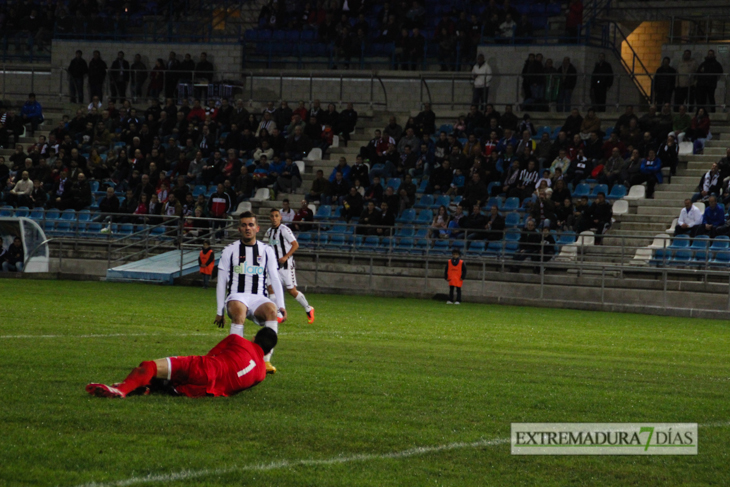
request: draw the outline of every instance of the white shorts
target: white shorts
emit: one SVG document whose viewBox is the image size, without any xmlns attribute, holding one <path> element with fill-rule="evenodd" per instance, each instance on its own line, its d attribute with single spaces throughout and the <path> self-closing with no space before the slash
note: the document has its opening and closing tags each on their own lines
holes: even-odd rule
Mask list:
<svg viewBox="0 0 730 487">
<path fill-rule="evenodd" d="M 247 308 L 246 318 L 260 326 L 264 326 L 264 324 L 257 319 L 254 314 L 259 307 L 267 303 L 274 303 L 269 298 L 261 295 L 248 293 L 231 293 L 226 300 L 226 304 L 230 301 L 238 301 L 244 304 Z"/>
<path fill-rule="evenodd" d="M 281 267 L 278 271 L 281 283 L 285 290 L 293 289 L 297 286 L 294 264 L 290 264 L 288 269 L 283 269 Z"/>
</svg>

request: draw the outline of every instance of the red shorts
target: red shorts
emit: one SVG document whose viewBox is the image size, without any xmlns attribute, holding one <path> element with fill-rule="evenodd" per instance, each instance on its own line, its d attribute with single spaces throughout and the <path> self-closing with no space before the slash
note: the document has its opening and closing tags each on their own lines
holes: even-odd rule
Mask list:
<svg viewBox="0 0 730 487">
<path fill-rule="evenodd" d="M 183 357 L 169 357 L 168 360 L 169 379 L 175 384 L 175 390 L 179 393 L 191 397 L 199 397 L 207 395 L 208 386 L 212 383 L 208 376 L 208 372 L 205 356 L 185 356 Z"/>
</svg>

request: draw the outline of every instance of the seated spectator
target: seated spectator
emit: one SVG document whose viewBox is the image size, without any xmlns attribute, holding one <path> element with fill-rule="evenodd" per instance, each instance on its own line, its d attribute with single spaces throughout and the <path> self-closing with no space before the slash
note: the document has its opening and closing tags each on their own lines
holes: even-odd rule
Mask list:
<svg viewBox="0 0 730 487">
<path fill-rule="evenodd" d="M 638 176 L 640 174 L 642 161 L 638 150 L 634 149 L 631 154 L 629 158 L 625 160 L 624 165 L 624 169 L 622 175 L 624 182 L 623 184 L 629 189 L 631 185 L 631 180 Z"/>
<path fill-rule="evenodd" d="M 692 237 L 696 236 L 699 231 L 700 233 L 703 222 L 703 214 L 693 203 L 688 197 L 684 202 L 684 207 L 681 211 L 676 225 L 674 235 L 681 235 L 686 234 Z"/>
<path fill-rule="evenodd" d="M 612 151 L 611 157 L 607 159 L 603 166 L 603 168 L 597 179 L 600 184 L 606 184 L 609 188 L 609 190 L 618 182 L 622 181 L 622 174 L 624 166 L 624 159 L 622 158 L 618 147 L 614 147 Z"/>
<path fill-rule="evenodd" d="M 529 258 L 534 262 L 542 261 L 543 251 L 542 243 L 543 239 L 541 235 L 536 229 L 536 222 L 532 219 L 528 219 L 527 223 L 521 234 L 518 246 L 518 250 L 514 254 L 513 258 L 515 262 L 521 262 Z M 520 267 L 512 266 L 510 272 L 519 272 Z M 535 273 L 539 273 L 539 270 L 536 266 L 533 270 Z M 549 236 L 549 229 L 546 229 Z"/>
<path fill-rule="evenodd" d="M 592 164 L 583 154 L 582 148 L 571 163 L 566 174 L 566 178 L 572 183 L 575 188 L 581 181 L 590 177 L 592 170 Z"/>
<path fill-rule="evenodd" d="M 560 231 L 572 230 L 572 222 L 574 213 L 574 209 L 571 198 L 567 197 L 560 202 L 556 203 L 555 206 L 556 223 L 555 228 Z M 556 195 L 554 191 L 553 196 Z"/>
<path fill-rule="evenodd" d="M 325 198 L 328 204 L 336 206 L 342 205 L 342 201 L 349 193 L 350 185 L 346 179 L 344 179 L 342 172 L 337 172 L 335 175 L 335 180 L 329 184 L 329 190 Z"/>
<path fill-rule="evenodd" d="M 372 226 L 380 224 L 380 211 L 375 206 L 375 204 L 372 200 L 367 203 L 365 210 L 361 213 L 355 233 L 361 235 L 377 235 L 377 229 Z"/>
<path fill-rule="evenodd" d="M 312 225 L 306 222 L 313 222 L 313 212 L 309 208 L 306 200 L 302 200 L 299 209 L 294 216 L 293 221 L 293 229 L 298 232 L 308 231 Z"/>
<path fill-rule="evenodd" d="M 666 167 L 670 167 L 670 177 L 676 175 L 676 171 L 679 160 L 678 146 L 673 136 L 669 135 L 666 140 L 666 142 L 661 145 L 657 153 L 657 157 L 662 160 L 662 164 Z M 670 178 L 669 182 L 671 182 Z"/>
<path fill-rule="evenodd" d="M 554 203 L 549 199 L 546 191 L 541 189 L 538 193 L 538 199 L 532 204 L 532 208 L 530 214 L 535 221 L 537 229 L 547 228 L 549 229 L 554 226 L 557 219 L 555 213 Z"/>
<path fill-rule="evenodd" d="M 705 108 L 700 107 L 692 120 L 690 128 L 685 133 L 685 137 L 694 142 L 693 154 L 698 154 L 702 153 L 704 148 L 704 142 L 708 137 L 710 133 L 710 120 Z"/>
<path fill-rule="evenodd" d="M 44 121 L 43 113 L 41 105 L 36 100 L 35 93 L 29 93 L 28 99 L 22 107 L 20 112 L 23 124 L 30 124 L 31 128 L 29 135 L 32 137 L 40 124 Z"/>
<path fill-rule="evenodd" d="M 312 140 L 304 134 L 301 126 L 296 126 L 292 134 L 287 137 L 285 148 L 288 157 L 290 157 L 294 160 L 303 160 L 310 152 L 313 146 Z"/>
<path fill-rule="evenodd" d="M 490 213 L 485 226 L 485 239 L 491 241 L 497 241 L 502 240 L 506 226 L 504 216 L 498 211 L 498 207 L 496 205 L 492 205 L 490 209 Z"/>
<path fill-rule="evenodd" d="M 313 182 L 309 193 L 304 197 L 308 204 L 313 201 L 319 201 L 323 204 L 327 204 L 327 196 L 330 190 L 330 183 L 324 176 L 322 170 L 317 170 L 315 178 Z"/>
<path fill-rule="evenodd" d="M 403 135 L 403 130 L 401 126 L 396 123 L 396 119 L 393 115 L 389 119 L 389 123 L 384 129 L 382 133 L 383 137 L 387 138 L 389 137 L 393 139 L 397 143 Z"/>
<path fill-rule="evenodd" d="M 381 181 L 379 176 L 375 176 L 370 186 L 366 192 L 364 198 L 365 203 L 371 200 L 375 202 L 376 206 L 379 205 L 383 198 L 384 192 L 383 187 L 380 182 Z"/>
<path fill-rule="evenodd" d="M 672 128 L 671 134 L 680 142 L 684 140 L 684 133 L 691 128 L 692 118 L 687 112 L 687 108 L 684 104 L 679 107 L 679 112 L 673 117 Z"/>
<path fill-rule="evenodd" d="M 483 240 L 485 235 L 484 232 L 487 225 L 487 219 L 481 212 L 479 205 L 474 205 L 470 214 L 459 221 L 459 226 L 467 231 L 466 238 L 470 240 Z"/>
<path fill-rule="evenodd" d="M 448 228 L 450 219 L 447 208 L 443 205 L 439 207 L 437 214 L 434 217 L 431 225 L 429 231 L 429 238 L 448 238 L 449 236 Z"/>
<path fill-rule="evenodd" d="M 713 163 L 711 169 L 701 177 L 700 182 L 697 188 L 697 192 L 692 196 L 691 201 L 693 203 L 700 200 L 707 201 L 710 196 L 719 196 L 723 182 L 720 178 L 720 172 L 717 163 Z"/>
<path fill-rule="evenodd" d="M 47 201 L 48 197 L 45 191 L 42 186 L 42 182 L 39 178 L 33 181 L 34 187 L 30 197 L 32 208 L 44 208 Z"/>
<path fill-rule="evenodd" d="M 428 194 L 439 193 L 445 193 L 449 188 L 453 178 L 453 174 L 448 160 L 444 160 L 440 167 L 433 170 L 431 175 L 425 192 Z"/>
<path fill-rule="evenodd" d="M 17 207 L 20 206 L 31 206 L 32 202 L 31 197 L 34 187 L 33 181 L 29 179 L 29 171 L 23 171 L 21 175 L 21 179 L 15 183 L 13 189 L 9 191 L 7 198 L 7 202 Z"/>
<path fill-rule="evenodd" d="M 717 229 L 725 224 L 725 215 L 723 210 L 717 203 L 717 198 L 714 196 L 710 196 L 709 201 L 708 199 L 709 204 L 706 208 L 703 216 L 702 225 L 697 231 L 695 235 L 708 235 L 712 238 L 718 236 Z"/>
<path fill-rule="evenodd" d="M 349 187 L 349 193 L 344 198 L 342 203 L 344 210 L 342 213 L 346 221 L 350 222 L 351 219 L 359 216 L 363 210 L 363 197 L 357 190 L 355 187 Z"/>
<path fill-rule="evenodd" d="M 97 221 L 113 221 L 114 218 L 112 214 L 120 213 L 120 200 L 116 197 L 114 188 L 108 187 L 106 191 L 106 194 L 99 204 L 100 215 L 94 219 Z"/>
<path fill-rule="evenodd" d="M 4 261 L 2 264 L 2 270 L 5 272 L 23 272 L 24 268 L 25 258 L 24 251 L 21 239 L 19 237 L 15 237 L 12 245 L 9 246 L 4 256 Z"/>
<path fill-rule="evenodd" d="M 378 236 L 391 236 L 394 225 L 395 227 L 396 212 L 391 210 L 387 201 L 383 201 L 380 205 L 380 223 L 381 227 L 376 229 Z"/>
<path fill-rule="evenodd" d="M 558 156 L 552 163 L 550 167 L 550 170 L 553 175 L 558 168 L 563 171 L 567 171 L 571 164 L 571 160 L 567 156 L 567 151 L 564 149 L 560 149 Z"/>
<path fill-rule="evenodd" d="M 570 115 L 566 119 L 562 128 L 561 127 L 561 131 L 564 132 L 569 139 L 572 139 L 575 134 L 580 134 L 583 121 L 583 118 L 580 114 L 577 108 L 572 108 Z"/>
<path fill-rule="evenodd" d="M 596 235 L 601 235 L 607 232 L 611 225 L 612 215 L 612 205 L 606 201 L 604 192 L 599 192 L 595 201 L 590 206 L 577 231 L 579 233 L 588 230 L 593 230 Z M 597 246 L 601 244 L 601 240 L 597 238 L 596 242 Z"/>
<path fill-rule="evenodd" d="M 284 199 L 282 202 L 282 207 L 280 211 L 282 222 L 288 225 L 289 223 L 293 222 L 295 214 L 294 210 L 290 207 L 290 203 L 289 199 Z"/>
<path fill-rule="evenodd" d="M 642 160 L 640 171 L 638 175 L 634 176 L 631 182 L 631 186 L 638 184 L 647 183 L 647 190 L 646 197 L 649 199 L 653 199 L 655 184 L 662 184 L 662 171 L 661 173 L 662 162 L 656 156 L 655 150 L 650 149 L 646 158 Z"/>
<path fill-rule="evenodd" d="M 285 165 L 278 177 L 274 188 L 277 192 L 281 191 L 290 194 L 296 192 L 301 185 L 302 181 L 300 172 L 298 166 L 293 163 L 292 159 L 289 156 L 285 161 Z"/>
<path fill-rule="evenodd" d="M 580 130 L 580 135 L 582 140 L 587 140 L 592 132 L 596 132 L 600 136 L 602 137 L 603 133 L 601 130 L 601 121 L 599 117 L 597 117 L 594 109 L 590 108 L 588 111 L 586 116 L 581 123 Z"/>
</svg>

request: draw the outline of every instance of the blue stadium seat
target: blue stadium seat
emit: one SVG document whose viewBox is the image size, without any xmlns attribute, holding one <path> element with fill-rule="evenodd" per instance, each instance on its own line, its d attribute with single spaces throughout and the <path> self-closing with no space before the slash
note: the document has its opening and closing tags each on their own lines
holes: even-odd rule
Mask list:
<svg viewBox="0 0 730 487">
<path fill-rule="evenodd" d="M 584 183 L 579 183 L 581 184 L 578 184 L 575 190 L 572 195 L 572 199 L 579 198 L 585 196 L 589 196 L 590 194 L 590 187 L 588 184 Z"/>
<path fill-rule="evenodd" d="M 521 218 L 519 213 L 515 212 L 509 212 L 505 218 L 505 226 L 508 228 L 514 228 L 519 226 L 520 224 Z"/>
<path fill-rule="evenodd" d="M 92 192 L 97 192 L 99 189 L 99 181 L 91 181 L 90 183 L 90 187 Z"/>
<path fill-rule="evenodd" d="M 404 226 L 397 229 L 395 236 L 398 237 L 406 237 L 410 238 L 414 236 L 415 232 L 415 230 L 413 226 Z"/>
<path fill-rule="evenodd" d="M 412 223 L 416 218 L 416 213 L 415 209 L 411 208 L 410 209 L 406 209 L 396 221 L 398 223 Z"/>
<path fill-rule="evenodd" d="M 674 252 L 674 255 L 671 260 L 671 265 L 689 265 L 692 258 L 692 250 L 678 250 Z"/>
<path fill-rule="evenodd" d="M 90 222 L 86 224 L 82 234 L 86 237 L 96 237 L 100 236 L 100 233 L 103 227 L 103 225 L 99 222 Z"/>
<path fill-rule="evenodd" d="M 428 185 L 428 181 L 427 179 L 423 179 L 418 186 L 417 192 L 420 193 L 424 193 Z"/>
<path fill-rule="evenodd" d="M 510 197 L 509 199 L 508 197 L 500 209 L 499 207 L 500 212 L 501 211 L 507 212 L 510 211 L 517 211 L 519 208 L 520 202 L 519 198 L 515 197 Z"/>
<path fill-rule="evenodd" d="M 367 236 L 363 241 L 362 245 L 360 246 L 360 250 L 365 251 L 374 251 L 378 249 L 379 243 L 379 237 L 375 236 Z"/>
<path fill-rule="evenodd" d="M 414 236 L 417 239 L 423 239 L 428 238 L 429 229 L 427 228 L 419 228 Z"/>
<path fill-rule="evenodd" d="M 310 246 L 311 244 L 311 235 L 310 233 L 302 232 L 297 235 L 297 240 L 300 246 L 305 247 L 305 248 Z"/>
<path fill-rule="evenodd" d="M 426 238 L 421 238 L 416 240 L 414 248 L 415 250 L 419 250 L 423 252 L 426 252 L 430 247 L 430 240 Z"/>
<path fill-rule="evenodd" d="M 712 259 L 711 264 L 716 267 L 730 267 L 730 251 L 721 251 L 715 253 L 715 257 Z"/>
<path fill-rule="evenodd" d="M 330 236 L 330 240 L 325 246 L 326 249 L 331 250 L 346 250 L 347 246 L 345 242 L 345 233 L 336 233 L 331 235 Z"/>
<path fill-rule="evenodd" d="M 8 205 L 3 205 L 5 206 L 0 207 L 0 217 L 12 217 L 14 212 L 14 208 L 12 206 Z"/>
<path fill-rule="evenodd" d="M 193 190 L 192 195 L 193 193 L 193 197 L 197 199 L 199 195 L 203 195 L 207 192 L 207 187 L 204 185 L 196 185 Z"/>
<path fill-rule="evenodd" d="M 608 189 L 607 185 L 603 184 L 596 184 L 598 185 L 594 186 L 590 194 L 590 198 L 592 198 L 592 199 L 597 197 L 599 192 L 603 192 L 607 197 L 608 193 Z"/>
<path fill-rule="evenodd" d="M 25 217 L 27 218 L 29 216 L 30 212 L 29 208 L 25 206 L 21 206 L 16 209 L 15 214 L 16 217 Z"/>
<path fill-rule="evenodd" d="M 561 246 L 570 244 L 575 243 L 576 239 L 576 233 L 572 231 L 566 231 L 561 234 L 556 242 L 558 246 Z"/>
<path fill-rule="evenodd" d="M 387 183 L 386 187 L 383 189 L 387 189 L 389 187 L 393 188 L 393 189 L 395 193 L 400 186 L 401 184 L 401 179 L 399 178 L 390 178 Z"/>
<path fill-rule="evenodd" d="M 87 222 L 91 220 L 91 212 L 88 210 L 83 210 L 78 213 L 78 218 L 80 222 Z"/>
<path fill-rule="evenodd" d="M 487 212 L 491 211 L 492 206 L 497 206 L 498 208 L 502 207 L 502 199 L 498 197 L 490 197 L 482 209 Z"/>
<path fill-rule="evenodd" d="M 378 252 L 385 253 L 390 252 L 396 245 L 396 240 L 391 237 L 384 237 L 380 239 L 380 241 L 377 250 Z"/>
<path fill-rule="evenodd" d="M 615 184 L 612 188 L 610 193 L 607 198 L 610 200 L 615 200 L 623 198 L 627 195 L 627 189 L 624 185 L 620 184 Z"/>
<path fill-rule="evenodd" d="M 654 250 L 652 257 L 650 260 L 650 265 L 661 266 L 665 266 L 670 260 L 672 255 L 672 251 L 668 249 L 663 249 L 659 248 Z"/>
<path fill-rule="evenodd" d="M 51 209 L 46 212 L 46 220 L 56 220 L 60 218 L 60 213 L 58 209 Z"/>
<path fill-rule="evenodd" d="M 60 236 L 68 236 L 71 232 L 71 221 L 65 220 L 59 220 L 54 222 L 55 224 L 53 231 L 55 235 Z"/>
<path fill-rule="evenodd" d="M 453 128 L 454 128 L 452 124 L 444 124 L 440 126 L 437 133 L 444 132 L 447 134 L 451 134 L 453 132 Z"/>
<path fill-rule="evenodd" d="M 43 220 L 44 216 L 44 212 L 42 208 L 36 208 L 30 213 L 30 218 L 34 220 Z"/>
<path fill-rule="evenodd" d="M 673 251 L 676 250 L 680 250 L 689 248 L 690 244 L 690 239 L 688 235 L 679 235 L 674 237 L 673 241 L 671 243 L 667 248 Z"/>
<path fill-rule="evenodd" d="M 76 211 L 72 209 L 66 209 L 68 210 L 64 210 L 60 217 L 61 220 L 66 221 L 75 221 L 76 219 Z"/>
<path fill-rule="evenodd" d="M 337 220 L 341 219 L 342 213 L 342 207 L 338 206 L 332 210 L 332 211 L 329 217 L 327 218 L 330 220 Z"/>
<path fill-rule="evenodd" d="M 317 211 L 314 216 L 315 221 L 316 220 L 325 220 L 329 218 L 331 216 L 332 210 L 331 206 L 327 205 L 321 205 L 317 210 Z"/>
<path fill-rule="evenodd" d="M 125 236 L 130 235 L 135 232 L 134 231 L 134 225 L 132 224 L 122 224 L 117 226 L 117 233 L 118 233 Z"/>
<path fill-rule="evenodd" d="M 434 197 L 431 195 L 426 194 L 428 195 L 423 195 L 419 201 L 414 205 L 414 208 L 420 209 L 424 209 L 431 208 L 434 203 Z"/>
<path fill-rule="evenodd" d="M 443 239 L 439 239 L 434 241 L 432 250 L 429 252 L 433 255 L 438 256 L 445 256 L 450 255 L 451 252 L 449 248 L 449 240 Z"/>
<path fill-rule="evenodd" d="M 485 253 L 486 249 L 485 242 L 483 241 L 472 241 L 469 246 L 467 252 L 467 256 L 476 257 L 480 256 Z"/>
<path fill-rule="evenodd" d="M 334 234 L 343 234 L 347 233 L 346 231 L 347 227 L 344 225 L 335 225 L 328 231 Z"/>
<path fill-rule="evenodd" d="M 714 239 L 710 248 L 710 250 L 714 252 L 719 251 L 727 250 L 730 246 L 730 237 L 726 236 L 719 236 Z"/>
<path fill-rule="evenodd" d="M 520 240 L 520 236 L 521 236 L 520 232 L 516 230 L 511 230 L 506 232 L 505 236 L 505 240 L 512 242 L 517 242 Z"/>
<path fill-rule="evenodd" d="M 329 235 L 325 233 L 320 233 L 316 238 L 316 244 L 317 248 L 326 248 L 326 247 L 329 242 Z"/>
<path fill-rule="evenodd" d="M 394 252 L 402 254 L 403 253 L 411 253 L 413 249 L 414 243 L 412 238 L 400 238 L 397 244 L 394 248 Z"/>
<path fill-rule="evenodd" d="M 450 197 L 446 195 L 442 195 L 437 197 L 433 204 L 431 205 L 431 209 L 437 210 L 442 206 L 446 207 L 448 209 L 451 202 Z"/>
<path fill-rule="evenodd" d="M 433 212 L 429 209 L 425 209 L 420 211 L 417 218 L 416 223 L 419 224 L 431 224 L 431 223 L 433 219 Z"/>
</svg>

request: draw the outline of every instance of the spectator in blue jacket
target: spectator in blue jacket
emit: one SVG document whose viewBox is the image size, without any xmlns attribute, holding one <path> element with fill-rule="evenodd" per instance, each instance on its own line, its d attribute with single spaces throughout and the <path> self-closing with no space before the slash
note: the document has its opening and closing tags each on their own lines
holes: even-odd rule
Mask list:
<svg viewBox="0 0 730 487">
<path fill-rule="evenodd" d="M 662 165 L 661 160 L 657 158 L 655 149 L 650 149 L 646 158 L 642 160 L 639 173 L 635 174 L 630 181 L 630 185 L 633 186 L 637 184 L 647 183 L 647 190 L 646 197 L 652 199 L 653 197 L 655 185 L 663 182 L 661 169 Z"/>
<path fill-rule="evenodd" d="M 350 167 L 347 163 L 345 157 L 340 157 L 338 164 L 333 170 L 329 178 L 329 182 L 335 182 L 336 176 L 338 172 L 342 173 L 344 179 L 349 181 L 350 173 Z"/>
<path fill-rule="evenodd" d="M 21 116 L 24 124 L 31 124 L 31 129 L 30 136 L 33 136 L 38 127 L 44 120 L 41 105 L 36 101 L 36 97 L 34 93 L 30 93 L 28 96 L 28 101 L 21 107 Z"/>
<path fill-rule="evenodd" d="M 701 227 L 697 234 L 699 235 L 703 234 L 708 235 L 713 239 L 717 234 L 717 228 L 723 226 L 725 222 L 725 218 L 724 209 L 717 204 L 717 199 L 714 195 L 709 198 L 709 204 L 705 210 Z"/>
</svg>

